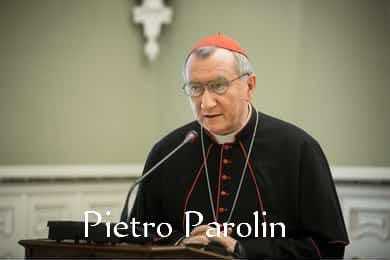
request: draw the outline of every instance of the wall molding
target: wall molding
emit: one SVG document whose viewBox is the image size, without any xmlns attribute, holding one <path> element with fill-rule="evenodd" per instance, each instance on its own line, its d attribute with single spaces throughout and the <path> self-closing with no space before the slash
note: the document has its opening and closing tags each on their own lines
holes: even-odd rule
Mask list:
<svg viewBox="0 0 390 260">
<path fill-rule="evenodd" d="M 372 166 L 332 166 L 331 169 L 333 177 L 335 181 L 353 182 L 357 181 L 362 182 L 390 182 L 390 166 L 386 167 Z"/>
<path fill-rule="evenodd" d="M 95 165 L 23 165 L 19 166 L 15 165 L 0 166 L 0 180 L 22 180 L 20 181 L 31 179 L 75 179 L 84 178 L 88 179 L 111 178 L 134 178 L 140 176 L 143 169 L 143 164 L 97 164 Z"/>
<path fill-rule="evenodd" d="M 143 169 L 143 164 L 133 163 L 135 164 L 106 164 L 84 165 L 10 165 L 0 166 L 0 181 L 12 180 L 19 181 L 26 181 L 30 179 L 34 179 L 38 180 L 43 179 L 47 180 L 48 179 L 77 179 L 124 178 L 134 178 L 139 177 Z M 364 166 L 332 166 L 331 169 L 333 177 L 336 182 L 390 182 L 390 167 Z"/>
</svg>

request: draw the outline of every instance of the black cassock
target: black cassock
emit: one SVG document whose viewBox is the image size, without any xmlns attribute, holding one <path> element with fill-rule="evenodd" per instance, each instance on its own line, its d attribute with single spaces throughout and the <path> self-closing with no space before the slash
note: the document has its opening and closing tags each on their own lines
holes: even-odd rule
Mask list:
<svg viewBox="0 0 390 260">
<path fill-rule="evenodd" d="M 252 151 L 236 206 L 230 222 L 237 224 L 245 222 L 251 224 L 252 230 L 250 237 L 240 237 L 234 228 L 233 237 L 239 241 L 249 259 L 260 259 L 266 257 L 282 258 L 325 257 L 343 257 L 345 246 L 349 243 L 342 214 L 327 160 L 319 144 L 309 135 L 295 126 L 259 112 L 253 108 L 249 122 L 236 136 L 234 143 L 219 144 L 205 130 L 204 141 L 211 188 L 217 221 L 222 223 L 227 221 L 241 177 L 255 125 L 257 112 L 259 121 Z M 185 233 L 184 212 L 192 210 L 199 212 L 204 216 L 204 225 L 214 221 L 206 178 L 200 138 L 197 138 L 193 144 L 187 144 L 147 178 L 139 188 L 132 215 L 137 221 L 155 223 L 167 222 L 174 228 L 170 241 L 174 242 Z M 201 134 L 199 122 L 194 121 L 172 132 L 155 144 L 148 157 L 144 169 L 144 173 L 181 143 L 189 131 L 194 130 Z M 259 221 L 267 223 L 266 237 L 264 237 L 261 223 L 257 226 L 261 229 L 257 234 L 261 237 L 255 238 L 254 212 L 259 212 Z M 285 224 L 285 238 L 281 237 L 281 227 L 276 225 L 274 237 L 270 237 L 270 223 L 280 223 Z M 246 236 L 248 229 L 241 228 L 241 234 Z"/>
</svg>

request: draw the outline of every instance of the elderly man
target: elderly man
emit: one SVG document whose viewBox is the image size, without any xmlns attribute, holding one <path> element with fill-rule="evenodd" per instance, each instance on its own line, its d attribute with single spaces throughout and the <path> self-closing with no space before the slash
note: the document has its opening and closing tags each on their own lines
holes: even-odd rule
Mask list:
<svg viewBox="0 0 390 260">
<path fill-rule="evenodd" d="M 174 231 L 170 237 L 169 242 L 184 245 L 206 245 L 212 242 L 225 248 L 227 252 L 251 259 L 259 259 L 267 257 L 281 258 L 326 257 L 343 257 L 345 246 L 349 243 L 342 215 L 327 161 L 318 143 L 309 135 L 295 126 L 257 111 L 251 104 L 252 97 L 256 87 L 256 76 L 249 62 L 246 51 L 234 40 L 222 34 L 216 34 L 202 39 L 192 48 L 186 59 L 184 67 L 184 92 L 188 95 L 196 120 L 172 132 L 163 138 L 155 145 L 150 153 L 145 166 L 145 171 L 151 168 L 180 143 L 189 131 L 194 130 L 200 135 L 193 144 L 189 144 L 160 166 L 139 188 L 133 212 L 135 218 L 144 222 L 163 223 L 170 223 Z M 199 212 L 202 216 L 202 225 L 194 225 L 200 223 L 186 223 L 189 212 Z M 266 223 L 279 223 L 270 236 L 270 226 Z M 187 226 L 194 227 L 188 236 L 185 231 Z M 237 228 L 240 223 L 246 223 L 244 231 Z M 219 229 L 214 223 L 220 223 L 223 228 Z M 199 218 L 191 222 L 199 222 Z"/>
</svg>

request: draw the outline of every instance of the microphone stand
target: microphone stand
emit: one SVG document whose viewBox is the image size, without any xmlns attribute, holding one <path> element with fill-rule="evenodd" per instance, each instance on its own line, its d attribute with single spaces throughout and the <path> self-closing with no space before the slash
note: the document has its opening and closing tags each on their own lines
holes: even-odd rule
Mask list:
<svg viewBox="0 0 390 260">
<path fill-rule="evenodd" d="M 178 146 L 165 156 L 157 163 L 140 177 L 135 182 L 128 192 L 124 207 L 121 214 L 121 218 L 120 221 L 128 221 L 131 215 L 133 208 L 132 206 L 130 209 L 129 200 L 131 195 L 136 187 L 141 183 L 157 168 L 163 163 L 167 160 L 181 148 L 186 144 L 189 142 L 192 142 L 197 138 L 198 134 L 196 131 L 192 130 L 193 131 L 188 132 L 185 138 Z"/>
</svg>

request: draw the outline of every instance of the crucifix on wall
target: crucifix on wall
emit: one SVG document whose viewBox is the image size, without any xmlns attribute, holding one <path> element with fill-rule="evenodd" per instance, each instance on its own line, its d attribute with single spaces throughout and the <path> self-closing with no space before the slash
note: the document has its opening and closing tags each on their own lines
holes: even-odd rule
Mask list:
<svg viewBox="0 0 390 260">
<path fill-rule="evenodd" d="M 167 24 L 171 23 L 172 15 L 172 9 L 164 4 L 163 0 L 143 0 L 141 5 L 134 8 L 133 13 L 133 18 L 135 23 L 139 23 L 143 25 L 143 31 L 146 41 L 144 48 L 145 55 L 148 57 L 149 61 L 154 61 L 157 57 L 160 50 L 158 42 L 158 38 L 160 34 L 162 24 Z"/>
</svg>

